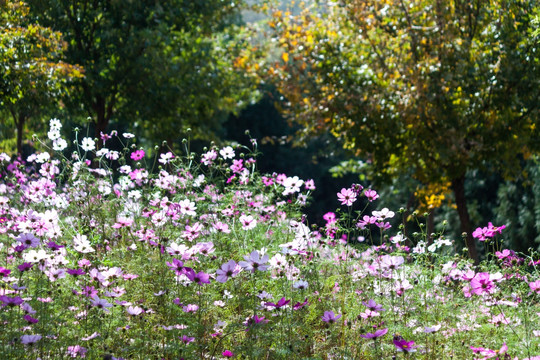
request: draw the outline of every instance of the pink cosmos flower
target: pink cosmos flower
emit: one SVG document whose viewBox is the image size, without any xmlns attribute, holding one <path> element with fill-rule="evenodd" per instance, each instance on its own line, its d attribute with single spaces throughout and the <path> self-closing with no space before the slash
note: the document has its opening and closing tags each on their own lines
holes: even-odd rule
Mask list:
<svg viewBox="0 0 540 360">
<path fill-rule="evenodd" d="M 493 350 L 488 348 L 476 347 L 470 346 L 470 348 L 473 352 L 474 354 L 478 354 L 484 356 L 484 359 L 487 359 L 495 357 L 499 354 L 500 355 L 505 355 L 508 350 L 508 346 L 504 342 L 500 350 Z"/>
<path fill-rule="evenodd" d="M 160 155 L 160 159 L 158 160 L 161 164 L 165 165 L 171 162 L 174 157 L 175 157 L 172 152 L 168 151 L 170 152 L 165 153 Z"/>
<path fill-rule="evenodd" d="M 329 212 L 323 215 L 323 218 L 327 223 L 328 224 L 326 225 L 335 223 L 337 221 L 336 216 L 336 214 L 332 212 Z"/>
<path fill-rule="evenodd" d="M 341 203 L 341 205 L 352 206 L 352 205 L 356 200 L 356 194 L 353 190 L 345 188 L 342 188 L 340 192 L 338 193 L 337 194 L 338 199 Z"/>
<path fill-rule="evenodd" d="M 72 357 L 73 358 L 79 357 L 83 358 L 87 357 L 86 356 L 87 349 L 79 345 L 74 345 L 76 346 L 69 346 L 67 349 L 67 355 Z"/>
<path fill-rule="evenodd" d="M 229 228 L 228 224 L 218 221 L 217 223 L 213 224 L 213 228 L 217 231 L 215 232 L 228 234 L 232 231 Z"/>
<path fill-rule="evenodd" d="M 212 149 L 212 150 L 209 151 L 201 155 L 201 163 L 202 163 L 207 166 L 212 164 L 215 159 L 216 159 L 218 155 L 216 151 Z"/>
<path fill-rule="evenodd" d="M 192 313 L 196 312 L 199 308 L 199 306 L 195 304 L 189 304 L 182 307 L 183 311 L 187 313 Z"/>
<path fill-rule="evenodd" d="M 243 161 L 245 160 L 241 159 L 233 160 L 233 164 L 230 167 L 230 168 L 233 172 L 234 173 L 241 173 L 244 168 Z"/>
<path fill-rule="evenodd" d="M 365 229 L 368 225 L 377 223 L 377 217 L 374 216 L 364 215 L 362 219 L 357 222 L 356 226 L 361 229 Z"/>
<path fill-rule="evenodd" d="M 249 215 L 241 215 L 239 219 L 239 220 L 242 224 L 242 228 L 245 230 L 250 230 L 256 227 L 257 223 L 253 216 Z"/>
<path fill-rule="evenodd" d="M 272 186 L 274 183 L 274 179 L 272 178 L 268 178 L 270 177 L 263 176 L 262 179 L 263 184 L 268 187 L 268 186 Z"/>
<path fill-rule="evenodd" d="M 404 262 L 405 261 L 403 257 L 401 256 L 395 256 L 385 255 L 380 258 L 380 265 L 384 268 L 386 268 L 390 270 L 395 270 L 399 268 Z"/>
<path fill-rule="evenodd" d="M 123 216 L 119 216 L 116 223 L 112 225 L 112 229 L 113 228 L 117 229 L 125 227 L 129 227 L 133 224 L 134 220 L 128 217 Z"/>
<path fill-rule="evenodd" d="M 375 317 L 380 316 L 379 312 L 370 310 L 371 309 L 366 309 L 366 311 L 359 314 L 360 317 L 364 319 L 367 319 Z"/>
<path fill-rule="evenodd" d="M 385 219 L 392 218 L 395 216 L 395 213 L 387 208 L 383 208 L 382 210 L 378 211 L 374 211 L 373 210 L 372 215 L 377 218 L 377 221 L 384 221 Z"/>
<path fill-rule="evenodd" d="M 140 315 L 145 312 L 144 309 L 138 306 L 129 306 L 126 310 L 129 315 L 136 316 Z"/>
<path fill-rule="evenodd" d="M 472 279 L 470 284 L 472 293 L 477 295 L 490 294 L 495 292 L 495 286 L 494 282 L 490 278 L 490 274 L 485 272 L 481 273 L 477 273 L 473 279 Z"/>
<path fill-rule="evenodd" d="M 475 230 L 472 235 L 480 241 L 484 241 L 495 236 L 496 233 L 502 234 L 502 230 L 506 229 L 506 224 L 499 227 L 495 227 L 491 222 L 489 222 L 487 227 L 480 228 L 480 227 Z"/>
<path fill-rule="evenodd" d="M 535 281 L 530 283 L 529 284 L 530 289 L 538 294 L 540 294 L 540 280 Z"/>
<path fill-rule="evenodd" d="M 306 180 L 306 182 L 304 184 L 306 190 L 314 190 L 316 189 L 315 184 L 313 179 L 308 179 L 310 180 Z"/>
<path fill-rule="evenodd" d="M 368 199 L 371 203 L 372 202 L 380 197 L 379 196 L 376 191 L 375 191 L 371 189 L 366 189 L 368 190 L 365 190 L 364 194 Z"/>
<path fill-rule="evenodd" d="M 407 290 L 412 289 L 413 287 L 407 279 L 405 279 L 401 281 L 396 281 L 396 283 L 394 285 L 394 290 L 395 290 L 397 295 L 399 296 L 403 295 L 404 291 Z"/>
</svg>

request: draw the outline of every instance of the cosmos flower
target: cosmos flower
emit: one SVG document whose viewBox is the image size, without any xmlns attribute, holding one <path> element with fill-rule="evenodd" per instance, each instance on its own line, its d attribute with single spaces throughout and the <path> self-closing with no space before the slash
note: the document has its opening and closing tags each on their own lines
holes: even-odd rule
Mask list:
<svg viewBox="0 0 540 360">
<path fill-rule="evenodd" d="M 415 352 L 417 347 L 417 346 L 414 345 L 414 341 L 407 341 L 402 337 L 398 335 L 395 335 L 393 341 L 397 351 L 406 353 Z"/>
<path fill-rule="evenodd" d="M 267 263 L 270 257 L 266 254 L 261 258 L 259 251 L 255 250 L 249 255 L 244 256 L 245 261 L 240 261 L 239 264 L 241 267 L 248 271 L 254 272 L 257 270 L 262 271 L 266 271 L 269 266 Z"/>
<path fill-rule="evenodd" d="M 385 328 L 383 329 L 376 330 L 374 333 L 368 333 L 361 335 L 360 336 L 367 339 L 375 339 L 384 335 L 388 332 L 388 328 Z"/>
<path fill-rule="evenodd" d="M 338 320 L 343 315 L 339 314 L 335 315 L 333 311 L 325 311 L 323 316 L 321 318 L 323 321 L 331 324 Z"/>
<path fill-rule="evenodd" d="M 28 233 L 25 233 L 20 235 L 15 239 L 18 241 L 23 245 L 27 247 L 27 248 L 31 247 L 32 248 L 38 247 L 41 241 L 32 234 Z"/>
<path fill-rule="evenodd" d="M 102 309 L 107 312 L 108 312 L 108 308 L 112 307 L 113 305 L 108 302 L 104 299 L 100 299 L 97 295 L 94 295 L 92 298 L 91 302 L 92 306 Z"/>
<path fill-rule="evenodd" d="M 477 273 L 471 281 L 470 284 L 472 293 L 477 295 L 490 294 L 495 292 L 495 286 L 494 282 L 490 278 L 490 274 L 485 272 Z"/>
<path fill-rule="evenodd" d="M 341 203 L 341 205 L 352 206 L 352 205 L 356 200 L 356 194 L 353 190 L 345 188 L 342 188 L 340 192 L 338 193 L 337 194 L 338 199 Z"/>
<path fill-rule="evenodd" d="M 382 305 L 376 303 L 373 299 L 370 299 L 366 302 L 363 301 L 362 304 L 368 308 L 369 310 L 379 312 L 385 311 L 385 309 L 383 309 Z"/>
<path fill-rule="evenodd" d="M 233 277 L 237 275 L 242 269 L 234 260 L 231 260 L 221 266 L 221 268 L 216 271 L 217 276 L 216 281 L 221 282 L 219 283 L 224 283 L 231 277 Z"/>
<path fill-rule="evenodd" d="M 285 297 L 282 297 L 277 303 L 267 302 L 264 304 L 267 306 L 273 307 L 278 309 L 285 306 L 290 303 L 290 300 L 286 300 Z"/>
<path fill-rule="evenodd" d="M 21 343 L 25 345 L 32 345 L 38 342 L 43 337 L 40 335 L 22 335 L 20 339 Z"/>
<path fill-rule="evenodd" d="M 209 274 L 203 272 L 203 271 L 197 273 L 192 269 L 190 269 L 185 272 L 186 277 L 192 282 L 196 283 L 199 285 L 205 284 L 209 284 L 210 282 L 209 278 Z"/>
</svg>

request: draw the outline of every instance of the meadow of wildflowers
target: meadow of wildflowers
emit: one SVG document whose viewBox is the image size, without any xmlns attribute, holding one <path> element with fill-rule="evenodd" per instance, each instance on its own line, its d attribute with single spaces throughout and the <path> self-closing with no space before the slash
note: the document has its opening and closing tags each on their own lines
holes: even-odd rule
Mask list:
<svg viewBox="0 0 540 360">
<path fill-rule="evenodd" d="M 38 152 L 22 160 L 0 153 L 0 355 L 2 359 L 386 359 L 540 359 L 540 263 L 538 254 L 519 254 L 503 247 L 504 225 L 478 228 L 473 235 L 486 247 L 486 260 L 476 267 L 445 234 L 406 233 L 400 224 L 402 212 L 377 207 L 378 192 L 355 183 L 336 194 L 336 211 L 325 214 L 325 224 L 310 226 L 302 215 L 302 209 L 317 184 L 288 174 L 258 174 L 253 149 L 231 146 L 210 148 L 202 154 L 167 152 L 152 155 L 138 147 L 132 134 L 103 134 L 99 140 L 77 135 L 73 153 L 61 135 L 61 123 L 53 118 L 47 141 L 42 142 Z M 107 148 L 113 137 L 124 144 L 122 151 Z"/>
</svg>

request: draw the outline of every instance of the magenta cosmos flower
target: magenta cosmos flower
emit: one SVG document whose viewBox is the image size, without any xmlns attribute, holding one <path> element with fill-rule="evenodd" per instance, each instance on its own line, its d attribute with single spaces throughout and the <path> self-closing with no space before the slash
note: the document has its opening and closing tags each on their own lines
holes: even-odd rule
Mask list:
<svg viewBox="0 0 540 360">
<path fill-rule="evenodd" d="M 482 295 L 486 293 L 490 294 L 495 292 L 495 286 L 494 282 L 490 278 L 490 274 L 485 272 L 477 273 L 471 281 L 470 285 L 472 293 L 478 295 Z"/>
<path fill-rule="evenodd" d="M 339 193 L 337 193 L 338 200 L 341 202 L 341 205 L 352 206 L 352 205 L 356 200 L 356 194 L 353 190 L 344 188 L 343 187 Z"/>
<path fill-rule="evenodd" d="M 417 347 L 417 346 L 414 345 L 414 341 L 407 341 L 400 336 L 394 336 L 393 342 L 396 347 L 397 351 L 403 352 L 406 353 L 415 352 Z"/>
<path fill-rule="evenodd" d="M 185 274 L 188 279 L 192 282 L 194 282 L 198 284 L 199 285 L 206 284 L 204 283 L 209 284 L 210 282 L 209 278 L 209 274 L 203 272 L 203 271 L 196 273 L 193 269 L 189 269 Z"/>
<path fill-rule="evenodd" d="M 290 300 L 286 300 L 285 297 L 282 297 L 277 303 L 267 302 L 264 304 L 267 306 L 273 307 L 278 309 L 285 306 L 286 305 L 290 303 Z"/>
<path fill-rule="evenodd" d="M 321 318 L 323 321 L 331 324 L 337 321 L 343 315 L 339 314 L 335 315 L 333 311 L 325 311 L 323 316 Z"/>
<path fill-rule="evenodd" d="M 137 161 L 142 160 L 140 159 L 144 158 L 145 154 L 144 150 L 140 149 L 131 153 L 131 156 L 130 156 L 132 160 Z"/>
</svg>

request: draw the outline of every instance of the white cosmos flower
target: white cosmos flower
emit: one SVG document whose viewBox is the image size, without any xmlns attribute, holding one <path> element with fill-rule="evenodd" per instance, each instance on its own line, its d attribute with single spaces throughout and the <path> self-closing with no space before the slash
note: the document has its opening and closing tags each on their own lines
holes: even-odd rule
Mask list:
<svg viewBox="0 0 540 360">
<path fill-rule="evenodd" d="M 395 213 L 387 208 L 383 208 L 382 210 L 378 211 L 374 211 L 373 210 L 372 215 L 377 218 L 378 221 L 384 221 L 385 219 L 392 218 L 394 217 Z"/>
<path fill-rule="evenodd" d="M 219 152 L 223 159 L 232 159 L 235 157 L 235 153 L 232 147 L 231 146 L 227 146 L 227 147 L 222 148 Z"/>
<path fill-rule="evenodd" d="M 54 118 L 50 120 L 50 126 L 51 130 L 59 130 L 62 126 L 62 125 L 59 119 L 55 118 Z"/>
<path fill-rule="evenodd" d="M 85 151 L 91 151 L 95 149 L 95 142 L 92 138 L 86 137 L 82 139 L 81 148 Z"/>
<path fill-rule="evenodd" d="M 48 138 L 52 141 L 57 140 L 61 135 L 59 130 L 57 129 L 51 129 L 48 133 Z"/>
<path fill-rule="evenodd" d="M 66 140 L 65 140 L 61 138 L 57 138 L 53 143 L 53 150 L 58 151 L 62 151 L 66 148 L 68 144 L 67 144 Z"/>
</svg>

